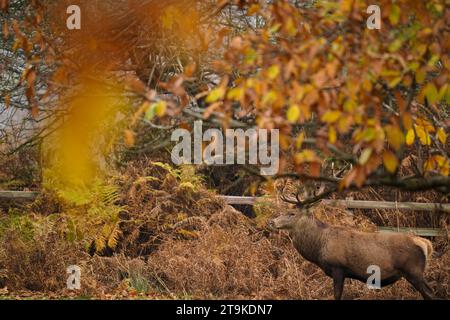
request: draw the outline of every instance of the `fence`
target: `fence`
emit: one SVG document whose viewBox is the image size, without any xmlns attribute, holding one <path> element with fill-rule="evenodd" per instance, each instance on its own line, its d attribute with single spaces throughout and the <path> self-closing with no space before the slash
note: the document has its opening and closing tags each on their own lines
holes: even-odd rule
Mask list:
<svg viewBox="0 0 450 320">
<path fill-rule="evenodd" d="M 387 209 L 410 210 L 440 212 L 447 214 L 450 214 L 450 204 L 430 203 L 404 202 L 371 201 L 345 200 L 337 200 L 323 199 L 322 203 L 333 206 L 345 207 L 351 209 Z M 441 236 L 445 237 L 449 236 L 449 232 L 443 229 L 431 228 L 419 228 L 395 227 L 377 226 L 378 232 L 389 232 L 412 233 L 419 236 L 425 236 L 432 237 Z M 228 204 L 237 205 L 254 205 L 256 202 L 265 199 L 262 197 L 252 197 L 230 196 L 221 196 Z"/>
<path fill-rule="evenodd" d="M 450 204 L 430 203 L 404 202 L 370 201 L 346 200 L 335 200 L 325 199 L 321 201 L 328 205 L 345 207 L 351 209 L 387 209 L 410 210 L 437 212 L 441 212 L 446 214 L 450 214 Z M 430 236 L 428 237 L 442 236 L 447 237 L 450 233 L 444 229 L 428 228 L 418 228 L 396 227 L 377 226 L 378 232 L 392 232 L 413 233 L 420 236 Z M 15 201 L 33 201 L 39 194 L 39 192 L 29 191 L 0 191 L 0 201 L 4 200 Z M 221 195 L 220 197 L 229 204 L 234 205 L 254 205 L 256 202 L 266 198 L 259 197 L 227 196 Z"/>
</svg>

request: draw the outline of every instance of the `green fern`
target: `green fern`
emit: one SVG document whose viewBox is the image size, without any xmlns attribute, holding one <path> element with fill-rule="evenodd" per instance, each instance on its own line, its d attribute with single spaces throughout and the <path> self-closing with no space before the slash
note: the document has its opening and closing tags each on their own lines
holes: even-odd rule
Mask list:
<svg viewBox="0 0 450 320">
<path fill-rule="evenodd" d="M 114 249 L 117 245 L 121 235 L 120 222 L 120 214 L 127 209 L 123 206 L 118 205 L 120 198 L 117 187 L 99 182 L 95 182 L 89 186 L 83 185 L 63 189 L 58 191 L 58 195 L 65 201 L 66 205 L 63 215 L 66 227 L 65 230 L 66 238 L 70 241 L 82 241 L 88 249 L 91 244 L 93 244 L 97 252 L 101 252 L 107 247 Z"/>
</svg>

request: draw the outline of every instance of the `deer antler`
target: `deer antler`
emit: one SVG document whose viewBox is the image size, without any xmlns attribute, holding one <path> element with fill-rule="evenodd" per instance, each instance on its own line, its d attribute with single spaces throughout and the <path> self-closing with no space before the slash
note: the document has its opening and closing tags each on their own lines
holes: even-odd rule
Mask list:
<svg viewBox="0 0 450 320">
<path fill-rule="evenodd" d="M 297 207 L 302 208 L 313 204 L 328 196 L 336 190 L 332 188 L 328 190 L 324 190 L 326 189 L 325 183 L 321 183 L 319 188 L 313 191 L 311 197 L 311 186 L 305 186 L 303 201 L 300 197 L 300 192 L 295 193 L 295 200 L 291 198 L 287 198 L 283 193 L 286 186 L 286 183 L 283 187 L 280 198 L 285 202 L 296 205 Z"/>
</svg>

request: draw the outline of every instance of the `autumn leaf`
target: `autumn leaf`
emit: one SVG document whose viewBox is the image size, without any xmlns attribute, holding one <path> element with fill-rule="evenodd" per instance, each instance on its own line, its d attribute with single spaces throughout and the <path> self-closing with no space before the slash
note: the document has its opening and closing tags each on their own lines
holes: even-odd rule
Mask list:
<svg viewBox="0 0 450 320">
<path fill-rule="evenodd" d="M 254 4 L 250 6 L 247 12 L 247 15 L 250 16 L 251 16 L 259 12 L 260 8 L 260 5 L 256 4 Z"/>
<path fill-rule="evenodd" d="M 321 162 L 320 158 L 319 158 L 314 150 L 306 149 L 301 152 L 295 155 L 295 160 L 296 164 L 316 162 Z"/>
<path fill-rule="evenodd" d="M 8 11 L 9 4 L 9 0 L 0 0 L 0 9 L 6 12 L 7 11 Z"/>
<path fill-rule="evenodd" d="M 301 148 L 303 144 L 304 138 L 305 140 L 305 135 L 303 131 L 297 136 L 296 141 L 296 147 L 297 149 L 301 149 Z"/>
<path fill-rule="evenodd" d="M 415 75 L 415 79 L 418 84 L 421 84 L 425 81 L 426 77 L 426 72 L 425 68 L 422 68 L 418 70 Z"/>
<path fill-rule="evenodd" d="M 430 104 L 434 104 L 437 101 L 438 97 L 438 92 L 435 85 L 432 83 L 428 83 L 424 89 L 424 92 L 427 99 Z"/>
<path fill-rule="evenodd" d="M 5 94 L 4 101 L 6 109 L 8 109 L 10 107 L 11 97 L 8 93 L 6 96 Z"/>
<path fill-rule="evenodd" d="M 398 24 L 400 16 L 401 9 L 400 8 L 398 5 L 393 4 L 391 7 L 389 15 L 389 19 L 392 25 L 394 25 Z"/>
<path fill-rule="evenodd" d="M 280 69 L 279 65 L 272 65 L 267 71 L 268 78 L 271 80 L 273 80 L 278 77 L 279 73 L 280 73 Z"/>
<path fill-rule="evenodd" d="M 391 173 L 395 173 L 396 170 L 398 166 L 398 160 L 396 156 L 390 151 L 387 151 L 387 150 L 383 152 L 383 163 L 386 169 Z"/>
<path fill-rule="evenodd" d="M 290 106 L 287 112 L 287 118 L 290 122 L 295 123 L 299 118 L 300 114 L 300 110 L 298 105 L 294 105 Z"/>
<path fill-rule="evenodd" d="M 322 116 L 321 120 L 324 122 L 329 123 L 333 123 L 337 121 L 341 115 L 341 111 L 337 110 L 329 110 Z"/>
<path fill-rule="evenodd" d="M 277 92 L 274 90 L 270 90 L 270 91 L 266 93 L 263 97 L 262 102 L 265 105 L 272 104 L 277 100 L 278 96 Z"/>
<path fill-rule="evenodd" d="M 422 145 L 429 145 L 431 144 L 431 140 L 429 134 L 422 125 L 415 125 L 415 131 Z"/>
<path fill-rule="evenodd" d="M 124 135 L 125 133 L 125 143 L 127 147 L 131 147 L 134 146 L 135 142 L 135 135 L 133 131 L 126 129 Z"/>
<path fill-rule="evenodd" d="M 413 144 L 415 140 L 415 134 L 414 129 L 409 129 L 411 130 L 408 130 L 406 137 L 406 144 L 409 146 Z"/>
<path fill-rule="evenodd" d="M 329 128 L 328 135 L 329 142 L 332 144 L 335 144 L 337 139 L 337 135 L 336 131 L 334 127 L 330 126 Z"/>
<path fill-rule="evenodd" d="M 405 141 L 405 137 L 402 131 L 396 126 L 392 125 L 385 126 L 385 130 L 387 135 L 388 142 L 397 150 L 401 148 Z"/>
<path fill-rule="evenodd" d="M 194 74 L 197 68 L 197 67 L 196 63 L 193 62 L 186 66 L 184 71 L 184 75 L 189 78 L 193 77 Z"/>
<path fill-rule="evenodd" d="M 372 148 L 367 148 L 363 150 L 359 158 L 359 164 L 362 165 L 366 164 L 370 158 L 372 154 L 373 150 Z"/>
<path fill-rule="evenodd" d="M 167 108 L 167 102 L 162 100 L 161 100 L 153 106 L 155 109 L 155 114 L 159 117 L 163 117 L 165 115 Z"/>
<path fill-rule="evenodd" d="M 236 87 L 228 91 L 227 95 L 227 99 L 236 101 L 240 101 L 243 97 L 245 92 L 243 88 L 241 87 Z"/>
<path fill-rule="evenodd" d="M 444 130 L 443 128 L 438 128 L 437 133 L 436 135 L 439 141 L 444 145 L 446 144 L 447 139 L 447 135 Z"/>
<path fill-rule="evenodd" d="M 222 87 L 217 87 L 210 92 L 207 97 L 206 100 L 207 103 L 213 103 L 223 98 L 225 94 L 225 89 Z"/>
<path fill-rule="evenodd" d="M 9 29 L 7 21 L 5 21 L 3 25 L 2 31 L 3 35 L 3 39 L 6 40 L 8 38 L 9 34 Z"/>
</svg>

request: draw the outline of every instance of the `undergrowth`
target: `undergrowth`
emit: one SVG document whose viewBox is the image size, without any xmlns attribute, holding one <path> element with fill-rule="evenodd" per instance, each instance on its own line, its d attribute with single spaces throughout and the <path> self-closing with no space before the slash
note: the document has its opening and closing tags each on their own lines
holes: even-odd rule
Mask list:
<svg viewBox="0 0 450 320">
<path fill-rule="evenodd" d="M 0 216 L 0 286 L 11 292 L 29 291 L 62 297 L 84 296 L 104 299 L 135 298 L 244 299 L 332 299 L 332 281 L 316 266 L 306 261 L 295 251 L 289 238 L 284 232 L 272 232 L 265 227 L 269 219 L 283 213 L 289 207 L 277 199 L 264 198 L 255 205 L 256 219 L 250 219 L 226 204 L 211 191 L 206 189 L 192 166 L 172 167 L 163 163 L 142 160 L 131 164 L 119 175 L 83 188 L 60 188 L 55 181 L 31 206 L 20 209 L 12 209 Z M 421 299 L 419 294 L 403 280 L 380 291 L 369 290 L 360 282 L 348 281 L 345 288 L 344 299 Z M 437 296 L 448 300 L 450 289 L 450 257 L 447 241 L 440 239 L 438 249 L 439 255 L 433 258 L 425 275 Z M 320 205 L 314 208 L 314 214 L 323 221 L 335 225 L 341 225 L 364 231 L 374 231 L 379 221 L 357 211 L 351 214 L 345 209 Z M 66 288 L 66 267 L 75 264 L 82 268 L 81 292 L 69 292 Z M 396 213 L 381 212 L 387 224 L 397 221 Z"/>
</svg>

